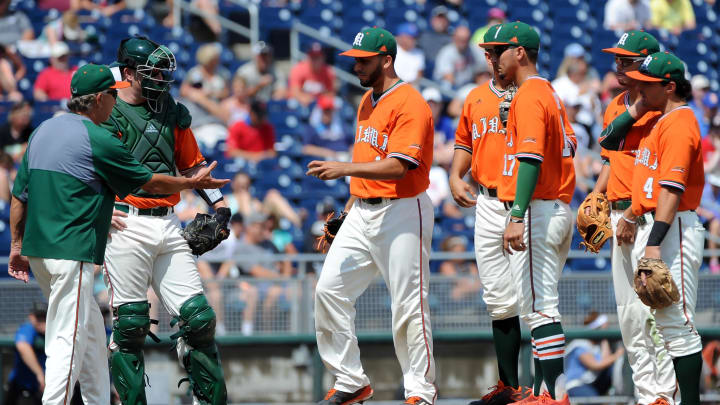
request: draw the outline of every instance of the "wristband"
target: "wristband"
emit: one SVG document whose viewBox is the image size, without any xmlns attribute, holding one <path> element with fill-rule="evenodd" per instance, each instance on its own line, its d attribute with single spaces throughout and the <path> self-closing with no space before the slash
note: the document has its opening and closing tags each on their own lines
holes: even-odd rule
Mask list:
<svg viewBox="0 0 720 405">
<path fill-rule="evenodd" d="M 635 220 L 631 220 L 624 216 L 624 215 L 623 213 L 622 218 L 623 220 L 631 224 L 636 224 L 637 221 Z"/>
<path fill-rule="evenodd" d="M 655 221 L 652 228 L 648 239 L 647 246 L 659 246 L 663 240 L 669 229 L 671 225 L 669 223 L 661 221 Z"/>
<path fill-rule="evenodd" d="M 510 218 L 510 222 L 513 223 L 524 223 L 524 218 L 515 218 L 511 216 Z"/>
</svg>

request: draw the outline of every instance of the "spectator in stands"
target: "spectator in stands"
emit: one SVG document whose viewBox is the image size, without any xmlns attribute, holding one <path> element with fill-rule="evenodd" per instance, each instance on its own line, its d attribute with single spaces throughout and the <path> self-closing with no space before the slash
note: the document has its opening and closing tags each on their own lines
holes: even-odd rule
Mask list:
<svg viewBox="0 0 720 405">
<path fill-rule="evenodd" d="M 651 28 L 651 14 L 649 0 L 608 0 L 605 7 L 604 27 L 609 30 L 624 31 L 646 29 Z"/>
<path fill-rule="evenodd" d="M 444 46 L 439 52 L 435 58 L 436 62 L 433 78 L 441 81 L 449 88 L 457 89 L 473 81 L 474 72 L 481 67 L 481 64 L 487 64 L 481 49 L 477 46 L 469 46 L 470 31 L 467 26 L 461 25 L 456 28 L 452 38 L 452 42 Z"/>
<path fill-rule="evenodd" d="M 702 145 L 704 164 L 704 168 L 706 175 L 706 183 L 703 192 L 700 206 L 696 210 L 700 218 L 706 226 L 711 236 L 707 238 L 708 244 L 708 249 L 717 249 L 720 245 L 720 130 L 720 117 L 716 117 L 713 122 L 708 135 L 702 139 Z M 720 260 L 717 255 L 710 256 L 709 265 L 711 273 L 716 274 L 720 273 Z"/>
<path fill-rule="evenodd" d="M 30 40 L 34 39 L 34 33 L 32 25 L 29 18 L 22 12 L 9 10 L 11 0 L 0 0 L 0 45 L 13 47 L 19 40 Z"/>
<path fill-rule="evenodd" d="M 449 32 L 449 26 L 448 11 L 447 7 L 440 5 L 432 9 L 430 21 L 430 29 L 423 31 L 418 40 L 418 45 L 424 53 L 426 60 L 434 61 L 443 47 L 452 41 L 452 37 Z"/>
<path fill-rule="evenodd" d="M 180 202 L 174 207 L 174 211 L 178 218 L 183 223 L 187 223 L 193 220 L 197 214 L 208 214 L 208 206 L 196 193 L 190 190 L 182 190 L 180 193 Z"/>
<path fill-rule="evenodd" d="M 236 246 L 243 240 L 243 216 L 236 212 L 230 219 L 230 236 L 219 245 L 216 249 L 201 256 L 198 261 L 198 270 L 207 290 L 208 299 L 216 313 L 217 321 L 216 332 L 220 335 L 226 334 L 225 317 L 225 308 L 222 279 L 235 278 L 240 274 L 233 258 Z M 242 313 L 241 333 L 246 336 L 253 334 L 258 297 L 258 291 L 256 287 L 246 281 L 240 281 L 237 285 L 240 300 L 245 303 Z"/>
<path fill-rule="evenodd" d="M 17 81 L 24 76 L 26 71 L 21 59 L 7 47 L 3 45 L 0 45 L 0 101 L 18 101 L 22 100 L 23 96 L 18 90 Z"/>
<path fill-rule="evenodd" d="M 451 259 L 441 262 L 439 270 L 440 274 L 455 278 L 455 282 L 450 294 L 450 298 L 454 301 L 459 301 L 464 299 L 469 296 L 478 296 L 482 288 L 479 278 L 477 266 L 474 260 L 458 259 Z M 451 236 L 442 241 L 441 248 L 443 252 L 463 253 L 468 251 L 468 241 L 466 237 L 462 236 Z"/>
<path fill-rule="evenodd" d="M 601 104 L 598 96 L 600 88 L 600 84 L 599 80 L 593 79 L 588 75 L 589 67 L 588 63 L 582 58 L 576 59 L 572 54 L 567 57 L 568 60 L 574 60 L 574 63 L 568 65 L 567 75 L 556 78 L 551 84 L 560 98 L 564 102 L 567 100 L 572 100 L 579 103 L 580 107 L 577 114 L 577 122 L 583 125 L 588 133 L 592 133 L 594 125 L 602 121 L 600 117 L 601 113 Z"/>
<path fill-rule="evenodd" d="M 574 160 L 576 177 L 576 189 L 581 191 L 584 195 L 593 190 L 595 176 L 601 169 L 602 162 L 594 158 L 600 154 L 593 154 L 590 149 L 591 141 L 591 136 L 586 127 L 581 124 L 577 121 L 577 115 L 582 107 L 582 103 L 578 97 L 571 97 L 563 100 L 566 110 L 568 120 L 572 127 L 577 139 L 577 147 Z"/>
<path fill-rule="evenodd" d="M 9 215 L 10 197 L 11 189 L 16 172 L 16 167 L 12 157 L 6 153 L 0 151 L 0 211 L 5 215 Z"/>
<path fill-rule="evenodd" d="M 612 367 L 616 361 L 624 356 L 625 349 L 621 347 L 613 352 L 607 339 L 598 340 L 586 339 L 573 339 L 565 349 L 565 360 L 566 388 L 570 397 L 594 397 L 606 395 L 612 384 L 611 373 Z M 584 321 L 585 328 L 589 330 L 606 329 L 608 324 L 608 316 L 592 311 Z"/>
<path fill-rule="evenodd" d="M 303 250 L 304 253 L 317 253 L 317 238 L 324 236 L 324 227 L 327 220 L 330 215 L 341 210 L 336 210 L 336 205 L 334 199 L 331 197 L 325 197 L 323 201 L 316 204 L 315 211 L 316 217 L 310 226 L 310 230 L 305 235 Z M 313 262 L 312 265 L 316 273 L 320 271 L 322 267 L 322 263 Z"/>
<path fill-rule="evenodd" d="M 455 127 L 451 118 L 444 114 L 444 110 L 445 106 L 443 102 L 441 93 L 438 89 L 430 87 L 422 90 L 422 96 L 427 102 L 433 114 L 433 121 L 435 128 L 433 161 L 438 164 L 445 167 L 449 167 L 454 153 Z"/>
<path fill-rule="evenodd" d="M 50 22 L 43 30 L 42 38 L 43 38 L 52 46 L 58 42 L 62 41 L 67 42 L 72 42 L 80 44 L 84 42 L 87 36 L 87 34 L 80 25 L 78 16 L 76 10 L 69 10 L 64 12 L 60 18 Z"/>
<path fill-rule="evenodd" d="M 232 94 L 227 98 L 221 102 L 219 114 L 222 114 L 222 119 L 227 125 L 229 127 L 240 121 L 245 121 L 249 118 L 250 104 L 250 98 L 247 89 L 247 84 L 246 79 L 239 75 L 235 75 L 232 81 Z"/>
<path fill-rule="evenodd" d="M 325 95 L 321 95 L 308 120 L 308 124 L 304 126 L 302 153 L 309 156 L 313 156 L 322 157 L 334 160 L 349 161 L 352 146 L 354 142 L 354 134 L 352 130 L 337 112 L 337 106 L 338 102 L 333 97 Z"/>
<path fill-rule="evenodd" d="M 231 185 L 232 193 L 224 196 L 226 202 L 232 213 L 240 213 L 246 217 L 255 212 L 272 213 L 281 218 L 285 218 L 298 228 L 302 226 L 302 221 L 301 217 L 292 207 L 287 200 L 283 197 L 281 193 L 274 189 L 268 190 L 262 200 L 262 201 L 250 193 L 251 185 L 251 180 L 247 173 L 242 172 L 238 172 L 233 179 Z"/>
<path fill-rule="evenodd" d="M 273 50 L 271 46 L 263 41 L 259 41 L 252 47 L 253 55 L 253 59 L 240 67 L 235 73 L 236 77 L 240 77 L 245 80 L 247 96 L 266 103 L 273 99 L 281 99 L 286 97 L 285 77 L 282 74 L 274 65 L 273 60 Z"/>
<path fill-rule="evenodd" d="M 395 70 L 399 78 L 408 83 L 413 83 L 422 77 L 425 69 L 425 57 L 422 51 L 416 47 L 417 39 L 419 32 L 416 26 L 411 23 L 404 23 L 399 26 L 395 35 L 397 45 L 397 54 L 395 60 Z"/>
<path fill-rule="evenodd" d="M 617 80 L 617 75 L 615 71 L 607 72 L 602 82 L 601 89 L 600 97 L 602 105 L 602 110 L 604 111 L 609 103 L 618 95 L 624 90 Z"/>
<path fill-rule="evenodd" d="M 492 75 L 487 64 L 480 63 L 473 76 L 473 82 L 465 85 L 455 92 L 455 96 L 448 105 L 447 110 L 447 115 L 454 119 L 456 119 L 460 117 L 462 113 L 462 109 L 466 98 L 473 89 L 478 86 L 483 84 L 491 79 Z"/>
<path fill-rule="evenodd" d="M 218 18 L 219 15 L 218 0 L 192 0 L 192 6 L 202 11 L 205 14 L 202 16 L 192 15 L 190 21 L 190 25 L 189 29 L 196 41 L 201 42 L 214 42 L 219 40 L 222 31 L 222 27 Z"/>
<path fill-rule="evenodd" d="M 709 127 L 709 117 L 706 117 L 708 110 L 707 106 L 705 104 L 706 97 L 710 94 L 710 82 L 707 77 L 701 74 L 696 74 L 691 79 L 692 95 L 692 99 L 688 104 L 692 109 L 695 115 L 699 125 L 701 133 L 701 137 L 707 135 Z M 712 102 L 712 99 L 706 100 Z"/>
<path fill-rule="evenodd" d="M 227 137 L 226 116 L 219 104 L 229 95 L 229 85 L 230 73 L 220 65 L 220 58 L 222 47 L 218 42 L 200 46 L 196 53 L 196 60 L 198 64 L 189 70 L 180 88 L 180 96 L 189 101 L 186 105 L 192 117 L 192 129 L 197 140 L 204 145 L 213 148 L 217 141 Z"/>
<path fill-rule="evenodd" d="M 275 139 L 275 131 L 273 126 L 267 119 L 267 111 L 264 103 L 257 101 L 253 101 L 250 107 L 249 118 L 247 122 L 243 121 L 237 122 L 230 128 L 226 144 L 227 144 L 226 156 L 233 158 L 243 158 L 250 161 L 256 162 L 265 159 L 275 157 L 276 153 L 274 149 Z"/>
<path fill-rule="evenodd" d="M 70 88 L 70 84 L 73 74 L 77 70 L 77 66 L 70 66 L 69 61 L 69 47 L 63 42 L 57 42 L 51 49 L 50 65 L 41 71 L 35 82 L 33 95 L 36 101 L 44 101 L 69 99 L 71 95 Z"/>
<path fill-rule="evenodd" d="M 34 129 L 31 123 L 33 112 L 32 106 L 26 101 L 21 101 L 14 104 L 10 109 L 7 122 L 0 125 L 0 149 L 11 155 L 14 160 L 19 162 L 22 158 L 30 136 Z"/>
<path fill-rule="evenodd" d="M 308 105 L 316 101 L 318 96 L 322 94 L 335 94 L 335 74 L 332 66 L 326 64 L 326 58 L 323 47 L 320 43 L 315 42 L 310 47 L 307 53 L 307 58 L 297 64 L 291 69 L 289 77 L 290 98 L 294 98 L 304 105 Z"/>
<path fill-rule="evenodd" d="M 656 28 L 664 28 L 678 36 L 682 31 L 695 29 L 696 25 L 695 17 L 693 7 L 690 0 L 650 0 L 651 17 L 652 25 Z"/>
<path fill-rule="evenodd" d="M 20 325 L 15 335 L 15 351 L 13 368 L 8 377 L 7 388 L 4 398 L 4 404 L 27 404 L 40 405 L 43 391 L 45 386 L 45 365 L 46 357 L 44 349 L 44 339 L 46 324 L 47 304 L 35 302 L 28 317 L 28 321 Z"/>
<path fill-rule="evenodd" d="M 488 29 L 494 25 L 504 23 L 506 20 L 506 14 L 504 10 L 497 7 L 493 7 L 488 10 L 487 17 L 487 23 L 486 25 L 475 30 L 471 38 L 470 42 L 471 46 L 476 46 L 480 43 L 483 42 L 483 38 Z"/>
<path fill-rule="evenodd" d="M 71 0 L 71 3 L 75 3 L 77 4 L 76 8 L 87 10 L 97 10 L 105 16 L 109 17 L 118 12 L 126 8 L 126 0 Z"/>
</svg>

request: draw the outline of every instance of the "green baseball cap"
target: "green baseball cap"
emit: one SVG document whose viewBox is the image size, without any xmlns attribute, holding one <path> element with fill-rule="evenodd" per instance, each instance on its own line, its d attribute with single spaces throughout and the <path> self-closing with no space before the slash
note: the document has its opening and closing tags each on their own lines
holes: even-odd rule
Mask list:
<svg viewBox="0 0 720 405">
<path fill-rule="evenodd" d="M 683 62 L 674 55 L 668 52 L 657 52 L 647 56 L 637 71 L 626 72 L 627 76 L 635 80 L 647 82 L 658 82 L 674 80 L 685 80 L 685 66 Z"/>
<path fill-rule="evenodd" d="M 340 53 L 340 55 L 354 57 L 368 57 L 378 55 L 396 55 L 397 51 L 397 47 L 395 37 L 389 31 L 375 27 L 362 30 L 356 35 L 352 45 L 352 49 Z"/>
<path fill-rule="evenodd" d="M 620 56 L 640 57 L 649 55 L 660 51 L 659 43 L 653 35 L 639 30 L 632 30 L 623 34 L 618 41 L 615 47 L 602 49 L 603 52 L 614 54 Z"/>
<path fill-rule="evenodd" d="M 105 65 L 88 64 L 81 67 L 73 74 L 70 85 L 72 97 L 77 97 L 96 93 L 110 89 L 118 89 L 130 87 L 130 83 L 125 81 L 116 81 L 109 67 Z"/>
<path fill-rule="evenodd" d="M 481 47 L 488 47 L 504 45 L 522 46 L 524 48 L 539 49 L 540 41 L 539 34 L 529 25 L 520 21 L 516 21 L 496 25 L 488 29 L 484 37 L 484 41 L 478 45 Z"/>
</svg>

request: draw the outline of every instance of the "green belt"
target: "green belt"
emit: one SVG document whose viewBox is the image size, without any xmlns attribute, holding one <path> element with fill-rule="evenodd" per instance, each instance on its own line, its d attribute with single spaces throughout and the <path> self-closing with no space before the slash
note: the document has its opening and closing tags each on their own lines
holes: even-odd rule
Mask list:
<svg viewBox="0 0 720 405">
<path fill-rule="evenodd" d="M 630 198 L 625 200 L 621 200 L 615 201 L 610 202 L 610 208 L 613 210 L 619 210 L 623 211 L 630 207 L 631 206 L 631 202 Z"/>
<path fill-rule="evenodd" d="M 156 207 L 152 208 L 147 208 L 137 209 L 137 215 L 152 216 L 165 216 L 173 212 L 172 207 Z M 115 209 L 127 213 L 129 213 L 130 210 L 128 205 L 120 204 L 115 204 Z"/>
</svg>

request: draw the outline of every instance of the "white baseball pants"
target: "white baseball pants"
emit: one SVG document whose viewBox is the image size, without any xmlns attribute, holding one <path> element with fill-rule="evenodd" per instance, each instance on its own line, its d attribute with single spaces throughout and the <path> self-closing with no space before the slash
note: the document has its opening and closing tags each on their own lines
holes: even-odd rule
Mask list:
<svg viewBox="0 0 720 405">
<path fill-rule="evenodd" d="M 664 341 L 665 347 L 672 358 L 694 354 L 702 350 L 701 338 L 694 324 L 695 307 L 697 298 L 698 272 L 702 263 L 704 243 L 704 229 L 695 212 L 691 211 L 683 211 L 677 213 L 673 222 L 660 247 L 662 259 L 670 268 L 673 279 L 677 286 L 681 296 L 679 302 L 661 310 L 654 310 L 655 319 L 659 330 Z M 633 250 L 633 265 L 636 270 L 638 259 L 644 256 L 644 252 L 654 220 L 652 215 L 648 213 L 644 214 L 647 224 L 638 226 L 635 246 Z"/>
<path fill-rule="evenodd" d="M 87 404 L 106 404 L 110 402 L 110 378 L 106 345 L 106 337 L 103 318 L 98 305 L 93 295 L 94 267 L 92 263 L 64 260 L 29 257 L 32 271 L 48 301 L 48 309 L 46 321 L 45 350 L 47 356 L 45 375 L 45 388 L 42 399 L 43 405 L 64 405 L 70 402 L 76 381 L 80 382 L 83 402 Z"/>
<path fill-rule="evenodd" d="M 636 398 L 639 404 L 646 405 L 653 403 L 659 397 L 665 398 L 669 403 L 673 403 L 673 398 L 676 388 L 676 380 L 672 360 L 665 349 L 663 341 L 655 326 L 655 320 L 648 307 L 641 302 L 634 290 L 634 276 L 636 264 L 632 256 L 633 245 L 624 244 L 618 247 L 616 236 L 617 225 L 624 212 L 620 210 L 612 210 L 611 219 L 614 238 L 610 241 L 612 245 L 612 270 L 614 289 L 620 327 L 622 337 L 632 371 L 632 376 Z"/>
<path fill-rule="evenodd" d="M 111 307 L 116 308 L 122 304 L 147 300 L 147 290 L 151 286 L 167 311 L 174 316 L 179 315 L 179 310 L 183 303 L 194 295 L 203 293 L 202 285 L 195 261 L 186 240 L 182 236 L 180 222 L 176 215 L 172 213 L 162 217 L 141 216 L 130 213 L 125 220 L 127 228 L 121 231 L 115 229 L 111 230 L 106 250 L 104 271 L 105 281 L 109 291 Z"/>
<path fill-rule="evenodd" d="M 354 204 L 332 244 L 326 258 L 316 287 L 315 298 L 315 318 L 318 349 L 324 363 L 336 379 L 334 389 L 346 392 L 353 392 L 371 383 L 362 367 L 355 329 L 355 302 L 379 273 L 383 276 L 391 297 L 392 331 L 396 354 L 402 370 L 406 397 L 418 396 L 433 404 L 437 392 L 434 384 L 435 370 L 428 300 L 429 288 L 429 260 L 434 218 L 433 208 L 429 198 L 424 192 L 415 197 L 392 200 L 384 199 L 381 203 L 373 205 L 358 200 Z"/>
<path fill-rule="evenodd" d="M 520 307 L 520 315 L 531 331 L 540 326 L 561 321 L 559 310 L 558 283 L 567 258 L 572 238 L 573 217 L 569 205 L 559 200 L 532 200 L 525 215 L 525 228 L 524 241 L 527 247 L 525 251 L 515 252 L 509 257 L 511 269 L 516 285 L 520 286 L 518 295 Z"/>
<path fill-rule="evenodd" d="M 503 250 L 503 235 L 508 213 L 503 202 L 486 194 L 487 190 L 483 188 L 479 192 L 477 198 L 474 237 L 475 253 L 480 280 L 483 288 L 483 299 L 492 320 L 501 320 L 513 317 L 519 314 L 518 300 L 516 290 L 517 284 L 513 281 L 509 258 Z"/>
</svg>

